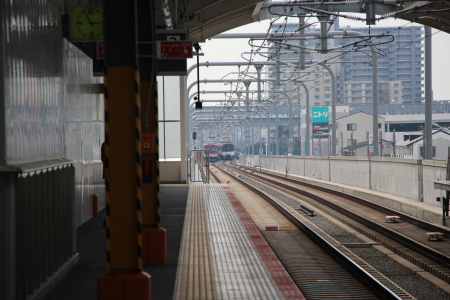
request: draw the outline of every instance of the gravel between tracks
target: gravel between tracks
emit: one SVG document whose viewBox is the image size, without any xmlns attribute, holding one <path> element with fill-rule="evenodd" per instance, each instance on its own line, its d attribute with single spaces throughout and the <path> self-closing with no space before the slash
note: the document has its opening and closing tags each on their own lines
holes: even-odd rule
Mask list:
<svg viewBox="0 0 450 300">
<path fill-rule="evenodd" d="M 431 283 L 416 274 L 411 270 L 398 263 L 377 250 L 373 248 L 351 248 L 350 250 L 375 268 L 380 272 L 393 281 L 419 300 L 429 300 L 433 299 L 446 300 L 450 300 L 450 295 L 446 293 Z M 329 235 L 341 243 L 362 243 L 364 242 L 344 230 L 320 215 L 312 217 L 306 216 L 309 220 Z M 292 199 L 263 185 L 248 178 L 243 179 L 263 191 L 282 201 L 296 210 L 300 207 L 299 203 Z"/>
</svg>

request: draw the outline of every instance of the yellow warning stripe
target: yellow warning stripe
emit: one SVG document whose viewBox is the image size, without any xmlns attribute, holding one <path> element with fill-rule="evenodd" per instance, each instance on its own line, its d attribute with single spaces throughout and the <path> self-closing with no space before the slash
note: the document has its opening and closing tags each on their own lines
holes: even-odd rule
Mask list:
<svg viewBox="0 0 450 300">
<path fill-rule="evenodd" d="M 141 188 L 142 182 L 141 151 L 141 136 L 140 138 L 141 131 L 140 108 L 140 98 L 139 85 L 140 81 L 139 76 L 139 72 L 136 68 L 134 77 L 135 79 L 135 107 L 136 145 L 136 190 L 137 212 L 137 263 L 138 269 L 142 272 L 143 268 L 142 253 L 142 192 Z"/>
<path fill-rule="evenodd" d="M 155 139 L 156 161 L 156 206 L 157 214 L 156 219 L 157 217 L 156 224 L 157 228 L 161 228 L 160 219 L 160 177 L 159 150 L 159 129 L 158 103 L 158 87 L 155 79 L 154 86 L 155 84 L 155 120 L 156 124 L 155 129 Z"/>
<path fill-rule="evenodd" d="M 105 175 L 105 196 L 106 216 L 105 220 L 106 232 L 106 253 L 107 269 L 107 273 L 110 273 L 111 269 L 111 262 L 110 257 L 111 259 L 110 251 L 111 247 L 110 236 L 110 195 L 109 180 L 107 175 Z M 105 121 L 104 125 L 105 137 L 105 152 L 106 162 L 104 166 L 106 173 L 108 169 L 109 155 L 109 128 L 108 105 L 108 79 L 106 70 L 105 68 L 104 81 L 104 105 L 105 115 L 104 117 Z"/>
</svg>

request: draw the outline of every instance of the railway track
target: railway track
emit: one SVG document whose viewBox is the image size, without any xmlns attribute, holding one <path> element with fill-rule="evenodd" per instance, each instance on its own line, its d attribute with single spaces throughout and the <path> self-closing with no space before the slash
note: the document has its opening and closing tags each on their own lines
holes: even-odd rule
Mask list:
<svg viewBox="0 0 450 300">
<path fill-rule="evenodd" d="M 415 298 L 363 261 L 335 241 L 325 238 L 321 235 L 315 226 L 302 218 L 289 206 L 257 188 L 245 181 L 242 177 L 248 175 L 242 170 L 239 176 L 228 173 L 233 178 L 232 181 L 237 181 L 253 191 L 270 203 L 303 233 L 310 240 L 341 266 L 369 290 L 377 299 L 415 299 Z M 316 264 L 307 275 L 303 275 L 302 281 L 308 280 L 308 288 L 323 292 L 323 280 L 326 269 L 319 272 L 313 272 L 318 270 L 320 265 L 327 264 L 325 259 L 317 253 L 319 252 L 314 250 L 310 256 L 301 255 L 293 261 L 297 269 L 303 269 L 310 264 Z M 338 283 L 338 278 L 334 278 L 335 282 L 335 286 L 328 291 L 326 296 L 322 295 L 317 298 L 311 296 L 311 299 L 325 299 L 322 297 L 337 299 L 366 299 L 362 295 L 358 295 L 356 286 L 354 295 L 350 296 L 347 289 L 344 298 L 339 298 L 340 288 Z M 304 213 L 311 215 L 314 211 L 308 207 L 303 206 Z M 301 245 L 308 249 L 313 246 L 306 246 L 306 242 L 303 240 Z M 287 242 L 284 237 L 283 243 Z M 343 274 L 337 271 L 336 274 Z"/>
<path fill-rule="evenodd" d="M 259 175 L 256 172 L 245 167 L 239 167 L 239 169 L 246 169 L 245 175 L 265 180 L 289 190 L 293 192 L 307 197 L 328 207 L 328 213 L 332 214 L 340 220 L 366 236 L 381 244 L 390 250 L 433 275 L 450 284 L 450 257 L 447 255 L 420 242 L 413 238 L 406 236 L 407 231 L 400 233 L 394 227 L 389 228 L 384 224 L 372 220 L 368 217 L 375 213 L 369 213 L 363 216 L 316 193 L 299 188 L 298 185 L 323 192 L 349 200 L 356 204 L 369 208 L 382 214 L 399 216 L 402 221 L 417 227 L 423 229 L 423 232 L 441 232 L 446 237 L 450 237 L 450 230 L 446 229 L 399 212 L 383 206 L 378 205 L 363 199 L 343 193 L 326 189 L 322 187 L 313 186 L 309 184 L 305 184 L 295 180 L 272 174 Z M 348 221 L 336 215 L 333 211 L 345 216 L 355 222 Z M 270 176 L 272 180 L 264 176 Z M 290 183 L 288 184 L 282 183 L 282 181 Z M 293 183 L 298 186 L 292 186 Z M 237 170 L 235 166 L 233 170 Z"/>
<path fill-rule="evenodd" d="M 221 180 L 218 178 L 216 174 L 217 170 L 214 169 L 214 163 L 209 171 L 210 175 L 210 178 L 214 179 L 212 181 L 216 183 L 221 183 Z"/>
</svg>

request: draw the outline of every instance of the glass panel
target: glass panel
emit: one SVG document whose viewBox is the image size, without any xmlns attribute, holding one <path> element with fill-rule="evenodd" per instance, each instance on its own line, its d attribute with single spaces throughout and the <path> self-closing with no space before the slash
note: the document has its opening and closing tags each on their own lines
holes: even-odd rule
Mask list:
<svg viewBox="0 0 450 300">
<path fill-rule="evenodd" d="M 159 141 L 159 158 L 166 158 L 165 155 L 165 130 L 163 121 L 158 123 Z"/>
<path fill-rule="evenodd" d="M 164 77 L 160 76 L 157 76 L 157 80 L 158 98 L 158 120 L 163 120 L 164 118 L 164 113 L 163 115 L 164 109 Z"/>
<path fill-rule="evenodd" d="M 180 158 L 181 156 L 180 143 L 181 138 L 180 135 L 180 123 L 178 122 L 168 122 L 166 123 L 165 124 L 165 152 L 166 158 Z"/>
<path fill-rule="evenodd" d="M 180 120 L 180 95 L 179 76 L 166 76 L 164 79 L 164 101 L 165 101 L 164 105 L 165 109 L 164 110 L 164 120 Z"/>
</svg>

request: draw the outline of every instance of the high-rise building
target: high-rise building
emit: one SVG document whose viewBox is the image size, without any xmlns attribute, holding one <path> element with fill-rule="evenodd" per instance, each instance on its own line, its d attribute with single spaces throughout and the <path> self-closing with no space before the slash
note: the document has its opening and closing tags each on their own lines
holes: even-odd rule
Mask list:
<svg viewBox="0 0 450 300">
<path fill-rule="evenodd" d="M 386 35 L 382 38 L 372 38 L 374 48 L 377 52 L 378 60 L 379 103 L 384 104 L 394 103 L 415 104 L 421 103 L 423 99 L 423 89 L 424 72 L 422 59 L 424 43 L 422 42 L 423 36 L 423 26 L 414 26 L 395 28 L 377 27 L 375 26 L 370 28 L 356 28 L 348 27 L 344 30 L 349 30 L 359 32 L 365 35 L 377 36 Z M 344 85 L 344 103 L 350 104 L 355 103 L 372 103 L 372 98 L 371 94 L 364 97 L 364 91 L 371 89 L 372 79 L 371 52 L 365 51 L 354 51 L 344 54 L 341 59 L 343 66 L 342 73 Z M 338 40 L 339 44 L 343 44 L 346 40 Z M 359 91 L 356 86 L 362 86 Z M 365 61 L 369 63 L 361 63 Z"/>
<path fill-rule="evenodd" d="M 306 101 L 298 95 L 305 92 L 291 78 L 298 78 L 309 88 L 309 99 L 311 105 L 330 105 L 332 101 L 330 72 L 316 62 L 323 61 L 331 69 L 335 76 L 337 85 L 336 100 L 338 104 L 372 104 L 372 54 L 367 44 L 370 37 L 377 55 L 378 67 L 378 103 L 383 104 L 419 104 L 423 99 L 423 87 L 424 73 L 422 57 L 423 53 L 423 26 L 394 27 L 390 28 L 373 26 L 369 28 L 363 27 L 355 27 L 339 28 L 339 22 L 335 21 L 331 30 L 335 32 L 352 31 L 360 33 L 364 37 L 339 39 L 332 35 L 327 41 L 327 48 L 332 50 L 327 53 L 320 53 L 320 39 L 309 39 L 305 41 L 307 67 L 313 65 L 302 72 L 297 66 L 299 62 L 299 44 L 298 39 L 293 39 L 280 43 L 273 43 L 271 49 L 273 60 L 279 60 L 290 65 L 268 66 L 269 78 L 274 79 L 278 77 L 280 82 L 291 79 L 289 87 L 283 87 L 274 83 L 268 86 L 273 90 L 282 89 L 291 93 L 291 98 Z M 298 24 L 292 23 L 283 25 L 283 32 L 289 36 L 298 36 Z M 320 32 L 320 27 L 308 26 L 305 30 L 307 37 L 310 31 Z"/>
</svg>

